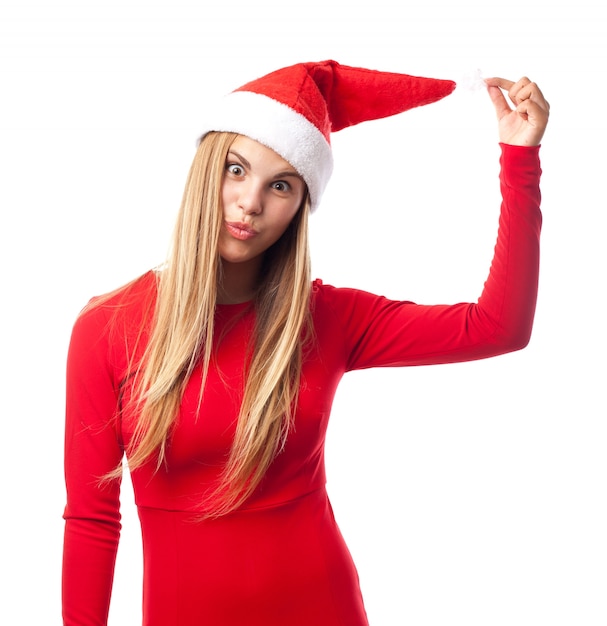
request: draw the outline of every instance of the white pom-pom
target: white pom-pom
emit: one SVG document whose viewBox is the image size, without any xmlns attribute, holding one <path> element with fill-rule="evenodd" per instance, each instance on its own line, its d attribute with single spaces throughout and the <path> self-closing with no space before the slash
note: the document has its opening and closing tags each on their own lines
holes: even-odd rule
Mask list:
<svg viewBox="0 0 607 626">
<path fill-rule="evenodd" d="M 485 81 L 484 80 L 480 69 L 476 69 L 475 71 L 464 74 L 461 79 L 457 83 L 458 87 L 464 90 L 471 92 L 475 92 L 486 87 Z"/>
</svg>

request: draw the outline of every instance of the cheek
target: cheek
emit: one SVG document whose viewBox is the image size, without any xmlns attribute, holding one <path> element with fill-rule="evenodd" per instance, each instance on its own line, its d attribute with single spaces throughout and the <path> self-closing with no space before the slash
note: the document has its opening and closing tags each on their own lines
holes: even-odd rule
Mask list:
<svg viewBox="0 0 607 626">
<path fill-rule="evenodd" d="M 293 210 L 291 206 L 283 210 L 278 217 L 275 222 L 275 231 L 279 238 L 285 232 L 295 217 L 297 213 L 297 209 Z"/>
<path fill-rule="evenodd" d="M 291 202 L 286 206 L 285 205 L 283 214 L 286 218 L 285 228 L 293 221 L 300 210 L 303 210 L 303 204 L 304 198 L 302 193 L 296 200 Z"/>
<path fill-rule="evenodd" d="M 230 199 L 230 190 L 229 186 L 224 183 L 222 184 L 219 196 L 221 203 L 222 207 L 222 213 L 225 213 L 225 207 L 229 205 Z"/>
</svg>

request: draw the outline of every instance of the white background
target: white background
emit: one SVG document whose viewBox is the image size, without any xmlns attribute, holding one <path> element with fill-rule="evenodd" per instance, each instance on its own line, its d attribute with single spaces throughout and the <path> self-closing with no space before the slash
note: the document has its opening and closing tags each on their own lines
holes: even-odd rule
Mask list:
<svg viewBox="0 0 607 626">
<path fill-rule="evenodd" d="M 2 505 L 0 623 L 15 625 L 60 625 L 60 575 L 64 495 L 62 470 L 64 361 L 71 325 L 86 300 L 126 282 L 163 260 L 207 97 L 220 95 L 266 72 L 297 62 L 333 58 L 345 64 L 459 80 L 472 72 L 516 78 L 526 74 L 539 83 L 553 107 L 542 150 L 544 227 L 541 283 L 534 335 L 527 350 L 485 362 L 404 370 L 371 371 L 347 375 L 337 395 L 327 444 L 329 488 L 336 515 L 357 564 L 372 626 L 429 625 L 605 626 L 607 622 L 607 551 L 605 357 L 605 79 L 607 30 L 597 2 L 479 1 L 275 2 L 214 2 L 111 0 L 0 0 L 0 204 L 2 404 Z M 498 204 L 496 129 L 491 104 L 484 91 L 457 91 L 445 101 L 392 118 L 341 131 L 333 136 L 336 170 L 320 209 L 312 221 L 314 274 L 328 282 L 426 303 L 476 300 L 486 276 L 495 238 Z M 141 578 L 139 527 L 127 482 L 124 499 L 124 520 L 110 624 L 131 626 L 139 623 Z"/>
</svg>

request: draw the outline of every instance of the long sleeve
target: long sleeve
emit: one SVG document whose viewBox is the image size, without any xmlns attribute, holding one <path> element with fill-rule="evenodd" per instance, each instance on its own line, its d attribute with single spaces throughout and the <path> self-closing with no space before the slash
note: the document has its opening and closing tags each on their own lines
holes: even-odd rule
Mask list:
<svg viewBox="0 0 607 626">
<path fill-rule="evenodd" d="M 92 310 L 80 317 L 74 327 L 68 353 L 67 374 L 65 448 L 65 472 L 67 499 L 64 515 L 66 521 L 64 544 L 62 591 L 64 625 L 69 626 L 99 626 L 107 624 L 115 561 L 121 527 L 119 505 L 120 480 L 116 480 L 102 486 L 99 481 L 102 476 L 117 467 L 122 457 L 122 448 L 114 425 L 117 403 L 117 390 L 108 354 L 107 320 L 103 310 Z"/>
<path fill-rule="evenodd" d="M 338 289 L 323 285 L 318 296 L 332 313 L 337 334 L 333 340 L 342 342 L 346 370 L 385 366 L 422 365 L 474 360 L 518 350 L 526 346 L 530 338 L 537 297 L 539 266 L 539 242 L 542 219 L 540 209 L 540 176 L 539 147 L 520 147 L 501 144 L 500 179 L 502 199 L 497 240 L 488 278 L 477 302 L 448 305 L 421 305 L 410 302 L 393 300 L 352 289 Z"/>
</svg>

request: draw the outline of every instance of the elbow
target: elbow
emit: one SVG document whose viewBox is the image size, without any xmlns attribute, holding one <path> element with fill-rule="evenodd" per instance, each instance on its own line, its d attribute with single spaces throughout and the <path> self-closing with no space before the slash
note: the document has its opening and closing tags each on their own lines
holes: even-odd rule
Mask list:
<svg viewBox="0 0 607 626">
<path fill-rule="evenodd" d="M 486 356 L 492 356 L 519 351 L 527 347 L 530 343 L 533 326 L 533 314 L 519 315 L 503 315 L 493 319 L 478 309 L 475 309 L 476 316 L 473 320 L 477 331 L 482 329 L 477 336 L 480 345 L 484 345 Z M 471 328 L 472 324 L 467 327 Z"/>
<path fill-rule="evenodd" d="M 519 328 L 503 334 L 500 338 L 498 344 L 500 353 L 509 353 L 519 351 L 525 349 L 530 343 L 532 332 L 531 326 Z"/>
<path fill-rule="evenodd" d="M 513 352 L 522 350 L 526 348 L 530 343 L 531 335 L 529 334 L 516 341 L 511 342 L 509 352 Z"/>
</svg>

